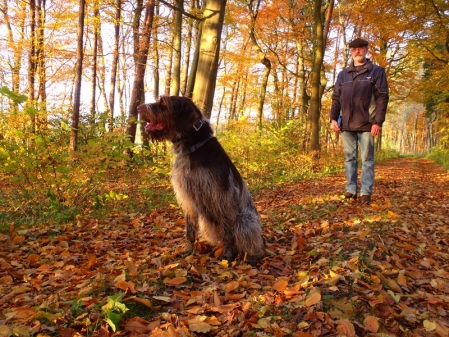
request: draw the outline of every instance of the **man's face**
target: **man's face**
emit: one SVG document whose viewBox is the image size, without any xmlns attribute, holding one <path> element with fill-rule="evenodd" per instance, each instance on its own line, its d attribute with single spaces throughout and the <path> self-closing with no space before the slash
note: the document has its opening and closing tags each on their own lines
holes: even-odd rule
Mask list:
<svg viewBox="0 0 449 337">
<path fill-rule="evenodd" d="M 351 50 L 352 57 L 356 63 L 362 63 L 365 61 L 368 48 L 366 47 L 352 47 Z"/>
</svg>

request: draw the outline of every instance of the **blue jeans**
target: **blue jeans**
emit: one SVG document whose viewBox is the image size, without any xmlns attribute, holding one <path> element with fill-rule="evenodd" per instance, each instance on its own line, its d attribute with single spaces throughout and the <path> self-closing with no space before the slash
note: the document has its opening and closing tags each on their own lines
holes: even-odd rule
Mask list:
<svg viewBox="0 0 449 337">
<path fill-rule="evenodd" d="M 358 162 L 358 148 L 360 145 L 362 166 L 361 179 L 361 184 L 360 195 L 371 195 L 374 181 L 374 138 L 371 134 L 371 132 L 359 132 L 343 131 L 342 134 L 343 149 L 345 154 L 345 160 L 344 165 L 346 173 L 347 179 L 346 191 L 355 194 L 358 192 L 357 178 Z"/>
</svg>

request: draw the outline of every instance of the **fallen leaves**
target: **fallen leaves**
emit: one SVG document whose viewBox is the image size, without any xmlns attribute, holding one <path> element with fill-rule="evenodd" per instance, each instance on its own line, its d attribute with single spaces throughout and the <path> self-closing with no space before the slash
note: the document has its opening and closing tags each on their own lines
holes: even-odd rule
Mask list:
<svg viewBox="0 0 449 337">
<path fill-rule="evenodd" d="M 449 308 L 449 252 L 448 194 L 433 192 L 449 190 L 448 173 L 432 174 L 440 168 L 425 160 L 402 159 L 377 166 L 376 197 L 370 207 L 340 199 L 337 194 L 344 187 L 344 176 L 338 176 L 289 184 L 260 192 L 255 198 L 256 205 L 263 214 L 263 234 L 267 242 L 267 255 L 255 269 L 240 260 L 231 263 L 220 259 L 224 247 L 210 247 L 201 241 L 196 248 L 198 254 L 180 258 L 176 254 L 182 251 L 184 219 L 180 218 L 178 207 L 168 205 L 159 209 L 149 210 L 149 214 L 131 214 L 99 220 L 79 217 L 76 222 L 55 228 L 12 228 L 8 234 L 0 234 L 0 336 L 60 335 L 69 337 L 85 335 L 86 329 L 92 329 L 95 337 L 112 337 L 112 325 L 119 335 L 142 336 L 245 335 L 262 335 L 305 337 L 338 335 L 343 336 L 449 336 L 448 314 Z"/>
</svg>

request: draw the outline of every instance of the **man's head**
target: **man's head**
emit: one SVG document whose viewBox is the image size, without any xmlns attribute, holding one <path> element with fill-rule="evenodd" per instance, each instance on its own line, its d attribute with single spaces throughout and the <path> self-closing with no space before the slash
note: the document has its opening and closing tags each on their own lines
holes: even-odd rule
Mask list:
<svg viewBox="0 0 449 337">
<path fill-rule="evenodd" d="M 367 51 L 368 51 L 368 42 L 365 40 L 358 38 L 357 38 L 352 41 L 348 45 L 351 51 L 352 56 L 355 65 L 360 65 L 365 63 Z"/>
</svg>

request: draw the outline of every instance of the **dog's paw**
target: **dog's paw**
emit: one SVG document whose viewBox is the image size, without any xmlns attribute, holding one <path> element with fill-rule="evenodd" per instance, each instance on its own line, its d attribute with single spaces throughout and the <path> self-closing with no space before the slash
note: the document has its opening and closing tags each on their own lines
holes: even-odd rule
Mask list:
<svg viewBox="0 0 449 337">
<path fill-rule="evenodd" d="M 183 250 L 175 254 L 177 258 L 178 257 L 185 257 L 189 255 L 193 255 L 194 254 L 194 250 L 192 246 L 188 246 L 190 247 L 187 247 Z"/>
<path fill-rule="evenodd" d="M 260 260 L 262 258 L 259 256 L 248 256 L 245 262 L 253 267 L 255 267 Z"/>
<path fill-rule="evenodd" d="M 230 263 L 234 261 L 236 258 L 238 254 L 237 252 L 228 250 L 229 251 L 225 251 L 221 258 L 223 259 L 221 260 L 226 260 Z"/>
</svg>

